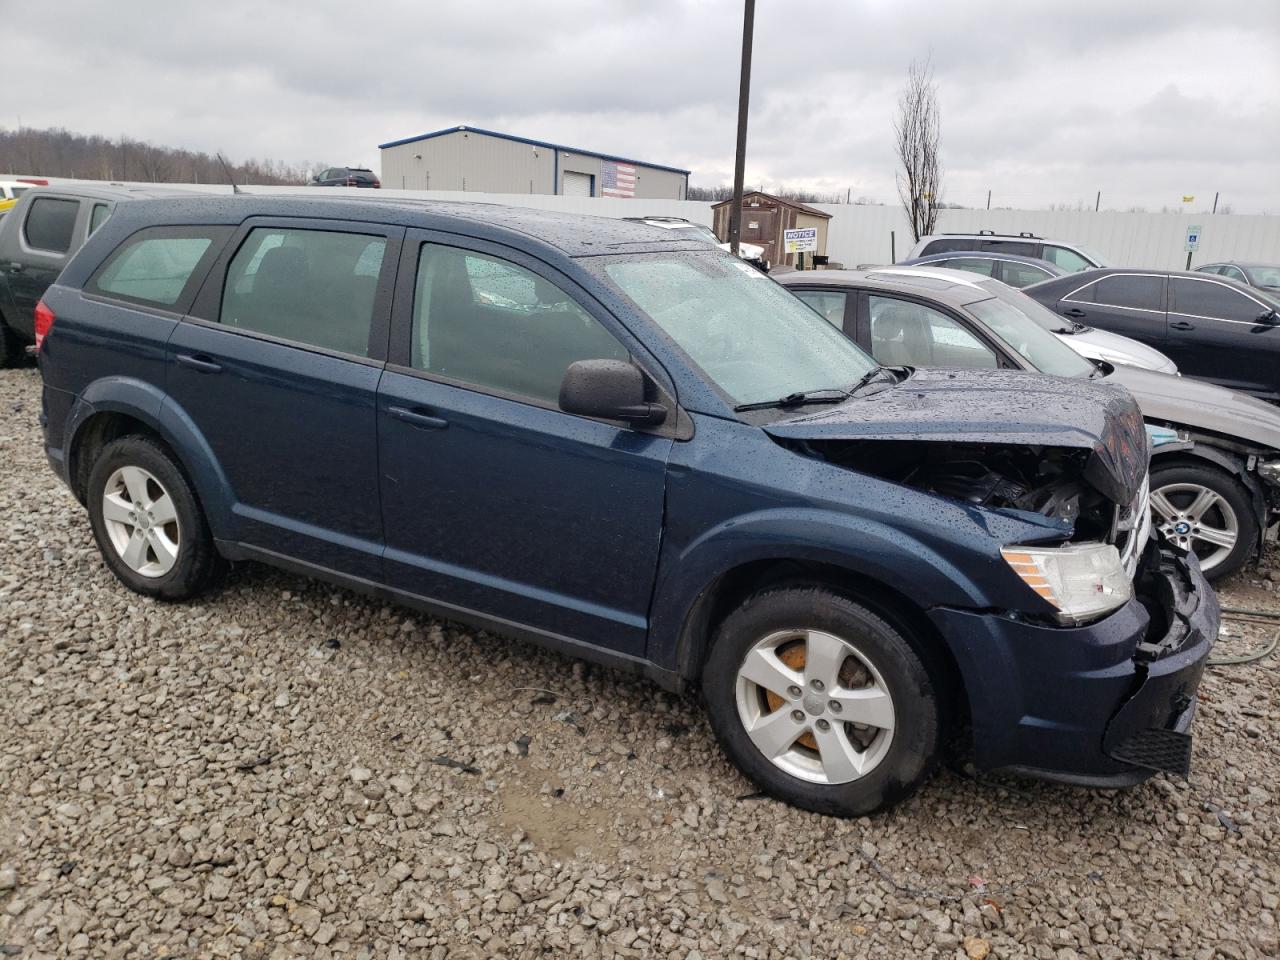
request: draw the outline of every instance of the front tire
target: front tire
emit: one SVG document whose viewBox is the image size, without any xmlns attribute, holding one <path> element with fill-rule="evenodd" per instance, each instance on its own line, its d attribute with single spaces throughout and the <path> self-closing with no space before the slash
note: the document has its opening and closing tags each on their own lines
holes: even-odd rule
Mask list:
<svg viewBox="0 0 1280 960">
<path fill-rule="evenodd" d="M 1204 574 L 1210 582 L 1216 582 L 1233 574 L 1243 567 L 1258 545 L 1259 523 L 1249 491 L 1242 483 L 1226 471 L 1215 466 L 1180 462 L 1151 468 L 1151 503 L 1153 524 L 1169 542 L 1180 548 L 1197 554 Z"/>
<path fill-rule="evenodd" d="M 184 473 L 166 449 L 152 439 L 141 436 L 126 436 L 107 444 L 92 467 L 87 488 L 87 500 L 92 530 L 106 565 L 122 583 L 137 593 L 165 600 L 184 600 L 199 594 L 212 583 L 223 566 L 208 529 L 203 511 Z"/>
<path fill-rule="evenodd" d="M 941 736 L 939 697 L 922 659 L 906 639 L 883 619 L 851 599 L 822 588 L 774 588 L 754 595 L 721 623 L 702 674 L 702 691 L 712 727 L 729 758 L 764 791 L 792 805 L 823 814 L 850 817 L 885 809 L 914 792 L 935 767 Z"/>
</svg>

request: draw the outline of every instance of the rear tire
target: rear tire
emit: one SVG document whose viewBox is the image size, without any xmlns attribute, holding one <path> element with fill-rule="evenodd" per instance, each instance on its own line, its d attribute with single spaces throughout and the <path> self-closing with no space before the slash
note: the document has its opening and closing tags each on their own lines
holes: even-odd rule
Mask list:
<svg viewBox="0 0 1280 960">
<path fill-rule="evenodd" d="M 92 467 L 87 487 L 87 500 L 92 530 L 106 565 L 122 583 L 137 593 L 165 600 L 183 600 L 196 596 L 215 581 L 226 565 L 217 552 L 199 501 L 181 468 L 163 446 L 147 437 L 133 435 L 120 438 L 106 445 Z"/>
<path fill-rule="evenodd" d="M 710 721 L 726 754 L 761 790 L 792 805 L 818 813 L 846 817 L 866 815 L 893 805 L 913 793 L 935 768 L 942 735 L 938 692 L 923 661 L 905 637 L 879 616 L 845 596 L 817 587 L 774 588 L 754 595 L 721 623 L 702 673 L 702 691 Z"/>
<path fill-rule="evenodd" d="M 1250 492 L 1238 479 L 1219 467 L 1207 464 L 1189 464 L 1184 461 L 1151 468 L 1151 480 L 1153 524 L 1168 541 L 1179 548 L 1195 552 L 1201 560 L 1202 569 L 1209 582 L 1217 582 L 1235 573 L 1243 567 L 1256 550 L 1259 540 L 1259 524 Z M 1228 536 L 1235 538 L 1228 544 Z"/>
</svg>

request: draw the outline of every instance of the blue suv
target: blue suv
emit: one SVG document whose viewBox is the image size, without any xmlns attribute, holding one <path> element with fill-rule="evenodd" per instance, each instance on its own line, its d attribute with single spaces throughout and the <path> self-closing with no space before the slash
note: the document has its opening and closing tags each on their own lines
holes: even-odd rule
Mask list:
<svg viewBox="0 0 1280 960">
<path fill-rule="evenodd" d="M 841 815 L 868 814 L 910 794 L 946 752 L 962 751 L 980 766 L 1103 786 L 1134 784 L 1159 769 L 1187 773 L 1195 692 L 1218 622 L 1218 606 L 1193 557 L 1179 556 L 1150 539 L 1147 504 L 1148 442 L 1136 404 L 1119 388 L 1019 372 L 886 370 L 773 280 L 723 252 L 642 224 L 473 204 L 234 196 L 123 204 L 73 259 L 36 310 L 48 461 L 84 504 L 107 567 L 133 591 L 179 601 L 209 586 L 227 561 L 255 559 L 646 675 L 671 690 L 698 685 L 724 751 L 767 792 L 811 810 Z"/>
</svg>

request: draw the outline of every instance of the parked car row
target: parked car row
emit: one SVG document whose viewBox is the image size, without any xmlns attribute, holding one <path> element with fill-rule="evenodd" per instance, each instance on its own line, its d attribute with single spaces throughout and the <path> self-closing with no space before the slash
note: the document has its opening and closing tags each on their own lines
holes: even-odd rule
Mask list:
<svg viewBox="0 0 1280 960">
<path fill-rule="evenodd" d="M 813 811 L 853 816 L 879 810 L 914 792 L 944 756 L 964 756 L 979 767 L 1114 787 L 1188 768 L 1196 689 L 1218 627 L 1219 607 L 1189 539 L 1152 538 L 1151 443 L 1200 446 L 1144 414 L 1110 366 L 1087 363 L 1026 311 L 1022 295 L 968 274 L 790 275 L 817 311 L 761 272 L 701 240 L 640 223 L 459 203 L 357 200 L 335 197 L 228 196 L 122 202 L 84 242 L 34 308 L 48 461 L 84 506 L 106 565 L 132 591 L 177 602 L 208 588 L 227 561 L 256 559 L 637 672 L 674 691 L 697 685 L 724 752 L 767 792 Z"/>
</svg>

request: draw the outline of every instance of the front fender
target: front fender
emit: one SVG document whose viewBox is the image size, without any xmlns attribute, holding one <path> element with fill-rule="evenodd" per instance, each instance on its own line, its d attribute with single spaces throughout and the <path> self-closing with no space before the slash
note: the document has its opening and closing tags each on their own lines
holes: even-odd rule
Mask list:
<svg viewBox="0 0 1280 960">
<path fill-rule="evenodd" d="M 78 455 L 85 428 L 96 414 L 112 413 L 130 417 L 144 424 L 158 435 L 174 453 L 194 486 L 214 537 L 224 537 L 230 529 L 234 494 L 207 441 L 189 416 L 162 391 L 152 384 L 132 378 L 108 377 L 93 382 L 77 398 L 68 416 L 64 439 L 67 479 L 73 483 L 79 471 Z"/>
<path fill-rule="evenodd" d="M 796 561 L 821 563 L 849 571 L 851 576 L 873 581 L 914 600 L 923 610 L 936 605 L 972 609 L 1014 605 L 1012 578 L 998 551 L 1002 543 L 1044 538 L 1044 526 L 1003 517 L 997 519 L 1002 536 L 992 536 L 993 531 L 974 525 L 972 542 L 938 541 L 936 527 L 914 527 L 900 518 L 893 523 L 870 514 L 856 515 L 804 507 L 768 509 L 722 521 L 680 549 L 664 545 L 650 623 L 649 657 L 662 667 L 681 673 L 688 680 L 696 667 L 681 643 L 706 639 L 684 637 L 686 623 L 698 600 L 734 569 L 758 561 Z"/>
</svg>

